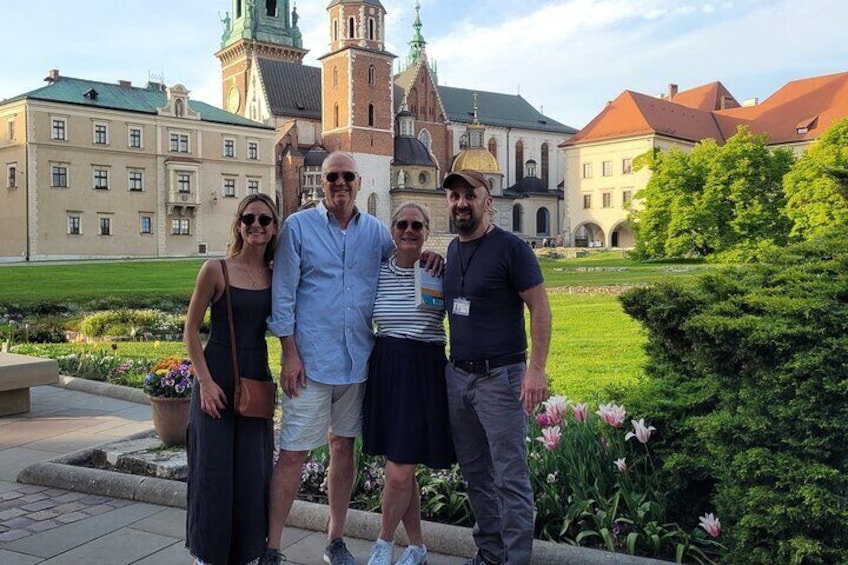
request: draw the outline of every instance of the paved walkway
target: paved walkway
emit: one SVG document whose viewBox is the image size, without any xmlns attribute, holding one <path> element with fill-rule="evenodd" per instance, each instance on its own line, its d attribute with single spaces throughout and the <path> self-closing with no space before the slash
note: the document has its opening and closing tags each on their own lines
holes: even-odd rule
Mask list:
<svg viewBox="0 0 848 565">
<path fill-rule="evenodd" d="M 74 451 L 114 441 L 152 428 L 150 406 L 52 386 L 32 388 L 32 408 L 31 413 L 0 418 L 0 565 L 59 564 L 90 564 L 187 565 L 192 561 L 184 548 L 185 511 L 175 508 L 16 482 L 18 473 L 31 464 L 46 461 Z M 289 563 L 302 565 L 321 564 L 326 534 L 287 527 L 282 542 Z M 371 541 L 349 538 L 348 544 L 358 563 L 366 563 Z M 432 555 L 430 565 L 460 565 L 465 559 L 443 555 Z"/>
</svg>

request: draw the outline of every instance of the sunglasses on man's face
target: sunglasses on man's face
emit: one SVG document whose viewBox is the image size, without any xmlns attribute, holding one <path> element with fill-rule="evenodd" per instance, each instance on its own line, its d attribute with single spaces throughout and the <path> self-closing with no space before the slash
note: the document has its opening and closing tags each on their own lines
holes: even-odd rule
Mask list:
<svg viewBox="0 0 848 565">
<path fill-rule="evenodd" d="M 423 223 L 419 221 L 415 221 L 409 222 L 406 220 L 400 220 L 395 223 L 396 228 L 400 231 L 404 231 L 410 227 L 415 232 L 419 232 L 425 227 Z"/>
<path fill-rule="evenodd" d="M 271 224 L 274 220 L 273 216 L 262 214 L 257 216 L 251 213 L 240 216 L 241 223 L 248 227 L 254 224 L 257 219 L 261 227 L 266 227 Z"/>
<path fill-rule="evenodd" d="M 345 182 L 349 183 L 354 181 L 356 178 L 356 173 L 350 171 L 346 171 L 341 173 L 335 172 L 330 172 L 325 175 L 327 182 L 331 183 L 335 183 L 338 179 L 341 176 Z"/>
</svg>

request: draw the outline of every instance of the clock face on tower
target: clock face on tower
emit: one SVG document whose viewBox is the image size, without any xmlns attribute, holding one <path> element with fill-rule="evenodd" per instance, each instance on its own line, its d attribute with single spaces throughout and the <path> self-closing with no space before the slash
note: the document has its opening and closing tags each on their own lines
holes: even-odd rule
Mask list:
<svg viewBox="0 0 848 565">
<path fill-rule="evenodd" d="M 226 97 L 226 110 L 232 113 L 237 113 L 239 108 L 240 102 L 240 92 L 237 86 L 232 86 L 229 90 Z"/>
</svg>

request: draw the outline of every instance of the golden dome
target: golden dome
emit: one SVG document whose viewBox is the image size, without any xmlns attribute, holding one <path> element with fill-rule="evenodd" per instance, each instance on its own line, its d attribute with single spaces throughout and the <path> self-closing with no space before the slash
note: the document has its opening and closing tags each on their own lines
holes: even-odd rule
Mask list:
<svg viewBox="0 0 848 565">
<path fill-rule="evenodd" d="M 494 174 L 502 174 L 496 159 L 487 149 L 478 148 L 466 149 L 460 152 L 455 159 L 451 168 L 451 172 L 467 169 L 477 170 L 483 173 Z"/>
</svg>

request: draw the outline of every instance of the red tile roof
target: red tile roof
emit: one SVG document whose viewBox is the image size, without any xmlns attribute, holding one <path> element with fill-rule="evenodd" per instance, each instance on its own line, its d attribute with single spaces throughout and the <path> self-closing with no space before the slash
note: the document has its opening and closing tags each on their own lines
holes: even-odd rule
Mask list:
<svg viewBox="0 0 848 565">
<path fill-rule="evenodd" d="M 746 124 L 753 133 L 769 133 L 771 145 L 814 140 L 834 122 L 848 116 L 848 72 L 789 82 L 759 105 L 742 107 L 719 81 L 678 93 L 671 99 L 654 97 L 626 90 L 609 104 L 586 126 L 559 146 L 564 147 L 649 134 L 654 134 L 694 142 L 709 138 L 722 142 L 735 133 L 739 124 Z M 800 127 L 807 127 L 806 131 L 798 132 Z"/>
</svg>

